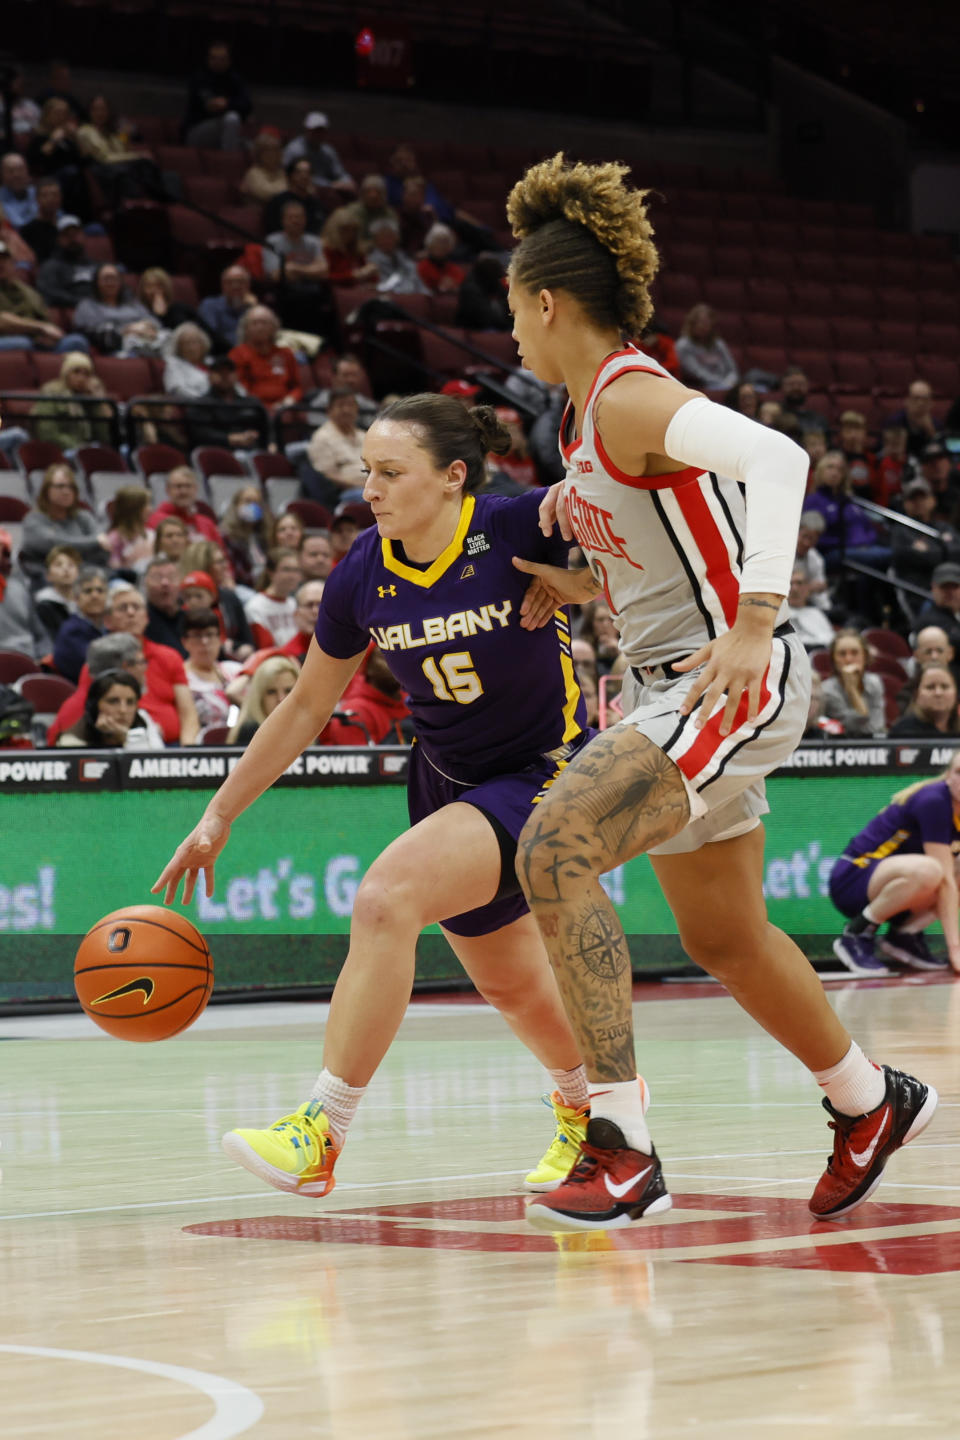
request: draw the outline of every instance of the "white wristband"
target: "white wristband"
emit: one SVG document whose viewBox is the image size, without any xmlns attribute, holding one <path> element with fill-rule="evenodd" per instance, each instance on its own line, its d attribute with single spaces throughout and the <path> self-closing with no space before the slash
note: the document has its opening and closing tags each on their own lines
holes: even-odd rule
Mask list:
<svg viewBox="0 0 960 1440">
<path fill-rule="evenodd" d="M 808 471 L 808 459 L 804 451 L 784 435 L 702 396 L 686 402 L 674 414 L 665 432 L 665 454 L 692 467 L 734 479 L 746 487 L 746 530 L 744 560 L 740 583 L 740 593 L 768 593 L 787 596 L 796 554 L 796 545 Z"/>
</svg>

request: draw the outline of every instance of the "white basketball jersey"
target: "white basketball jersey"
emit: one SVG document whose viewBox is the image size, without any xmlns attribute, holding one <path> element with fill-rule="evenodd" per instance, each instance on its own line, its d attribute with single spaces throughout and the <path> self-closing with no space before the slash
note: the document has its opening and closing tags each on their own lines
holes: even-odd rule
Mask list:
<svg viewBox="0 0 960 1440">
<path fill-rule="evenodd" d="M 621 633 L 621 648 L 631 665 L 654 666 L 691 653 L 735 624 L 745 527 L 745 499 L 737 482 L 692 468 L 665 475 L 630 476 L 619 470 L 608 457 L 594 425 L 594 408 L 603 389 L 622 374 L 639 371 L 668 376 L 662 366 L 633 346 L 607 357 L 597 373 L 580 417 L 580 439 L 572 438 L 572 406 L 568 404 L 560 427 L 560 447 L 565 467 L 564 496 L 574 532 L 596 578 L 601 582 Z"/>
</svg>

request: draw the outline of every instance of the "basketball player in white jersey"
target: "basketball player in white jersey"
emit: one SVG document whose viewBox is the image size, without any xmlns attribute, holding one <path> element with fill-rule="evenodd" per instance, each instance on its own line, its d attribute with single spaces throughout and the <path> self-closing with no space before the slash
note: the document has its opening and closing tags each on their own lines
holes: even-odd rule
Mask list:
<svg viewBox="0 0 960 1440">
<path fill-rule="evenodd" d="M 786 437 L 684 387 L 622 337 L 641 334 L 652 309 L 648 291 L 659 263 L 641 193 L 627 187 L 623 165 L 569 165 L 560 155 L 529 170 L 510 195 L 507 217 L 520 241 L 510 265 L 510 301 L 523 363 L 543 382 L 566 385 L 570 398 L 559 437 L 567 478 L 543 502 L 542 524 L 574 533 L 589 563 L 580 573 L 515 561 L 539 578 L 554 602 L 583 602 L 603 592 L 616 616 L 628 664 L 623 720 L 587 746 L 538 802 L 521 835 L 517 873 L 539 924 L 589 1073 L 591 1117 L 579 1158 L 563 1185 L 529 1204 L 529 1223 L 545 1231 L 620 1227 L 671 1206 L 636 1084 L 629 953 L 616 912 L 599 884 L 599 876 L 639 854 L 648 853 L 688 954 L 814 1074 L 835 1131 L 834 1151 L 809 1203 L 814 1216 L 828 1221 L 848 1214 L 876 1188 L 888 1157 L 927 1126 L 938 1102 L 933 1087 L 867 1058 L 839 1022 L 802 951 L 768 922 L 762 892 L 764 777 L 791 754 L 805 726 L 809 688 L 807 658 L 784 615 L 808 465 L 806 455 Z"/>
</svg>

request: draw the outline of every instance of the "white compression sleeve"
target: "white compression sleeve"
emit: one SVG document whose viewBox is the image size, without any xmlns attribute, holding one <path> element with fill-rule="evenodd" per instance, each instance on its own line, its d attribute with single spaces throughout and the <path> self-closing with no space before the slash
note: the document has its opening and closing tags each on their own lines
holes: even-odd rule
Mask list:
<svg viewBox="0 0 960 1440">
<path fill-rule="evenodd" d="M 808 472 L 808 459 L 804 451 L 784 435 L 703 397 L 698 397 L 683 404 L 672 417 L 665 434 L 665 454 L 688 465 L 734 479 L 746 486 L 746 531 L 743 568 L 740 583 L 740 593 L 788 594 L 795 557 L 797 537 Z"/>
</svg>

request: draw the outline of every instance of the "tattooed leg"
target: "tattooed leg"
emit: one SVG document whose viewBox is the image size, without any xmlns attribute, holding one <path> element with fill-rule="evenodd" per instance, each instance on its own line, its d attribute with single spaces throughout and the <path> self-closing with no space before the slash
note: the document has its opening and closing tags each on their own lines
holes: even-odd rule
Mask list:
<svg viewBox="0 0 960 1440">
<path fill-rule="evenodd" d="M 518 877 L 540 929 L 591 1081 L 627 1081 L 636 1075 L 632 1021 L 632 979 L 629 953 L 620 921 L 599 882 L 600 875 L 672 837 L 688 822 L 689 804 L 680 771 L 656 745 L 630 727 L 620 725 L 603 733 L 588 745 L 535 806 L 518 842 Z"/>
</svg>

